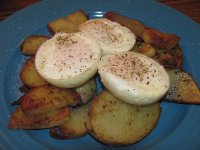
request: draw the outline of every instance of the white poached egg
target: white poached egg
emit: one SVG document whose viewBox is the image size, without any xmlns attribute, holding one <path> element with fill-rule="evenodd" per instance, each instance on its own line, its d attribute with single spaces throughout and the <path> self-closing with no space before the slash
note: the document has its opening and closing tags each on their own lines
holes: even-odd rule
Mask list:
<svg viewBox="0 0 200 150">
<path fill-rule="evenodd" d="M 152 59 L 145 56 L 141 54 L 133 52 L 121 52 L 123 53 L 108 54 L 110 55 L 103 56 L 100 62 L 98 69 L 100 76 L 102 82 L 107 89 L 115 96 L 123 101 L 131 104 L 140 105 L 144 105 L 153 103 L 161 99 L 169 89 L 169 78 L 166 72 L 162 66 Z"/>
<path fill-rule="evenodd" d="M 104 55 L 112 53 L 123 52 L 131 50 L 134 45 L 136 41 L 136 38 L 134 34 L 127 28 L 120 25 L 119 23 L 113 22 L 105 18 L 102 18 L 98 19 L 92 19 L 85 22 L 80 25 L 79 28 L 80 31 L 86 33 L 98 41 L 101 47 L 102 51 L 102 55 Z"/>
<path fill-rule="evenodd" d="M 89 79 L 97 72 L 97 68 L 100 61 L 101 54 L 101 50 L 98 42 L 86 34 L 81 32 L 75 33 L 58 33 L 41 45 L 36 54 L 35 61 L 35 65 L 37 70 L 42 77 L 48 82 L 58 87 L 66 88 L 70 88 L 77 87 L 85 83 Z"/>
</svg>

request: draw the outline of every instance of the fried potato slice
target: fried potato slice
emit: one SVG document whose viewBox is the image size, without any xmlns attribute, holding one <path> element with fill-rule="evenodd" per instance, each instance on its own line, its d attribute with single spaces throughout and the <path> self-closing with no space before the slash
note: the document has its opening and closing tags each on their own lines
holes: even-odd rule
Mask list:
<svg viewBox="0 0 200 150">
<path fill-rule="evenodd" d="M 87 134 L 88 132 L 87 127 L 86 129 L 86 124 L 88 125 L 90 122 L 88 114 L 90 106 L 88 105 L 84 105 L 77 108 L 72 109 L 71 111 L 71 115 L 69 121 L 65 122 L 65 123 L 60 125 L 58 128 L 54 128 L 50 130 L 50 135 L 55 138 L 62 139 L 68 139 L 79 138 Z"/>
<path fill-rule="evenodd" d="M 20 78 L 23 83 L 24 84 L 29 87 L 36 87 L 47 84 L 47 82 L 40 76 L 35 67 L 35 60 L 34 58 L 31 58 L 27 59 L 27 60 L 23 66 L 20 73 Z"/>
<path fill-rule="evenodd" d="M 150 28 L 146 28 L 142 34 L 142 37 L 145 43 L 148 43 L 155 47 L 160 49 L 164 49 L 169 50 L 174 48 L 178 45 L 180 37 L 178 37 L 178 36 L 174 34 L 170 34 L 159 31 L 155 29 Z"/>
<path fill-rule="evenodd" d="M 32 56 L 36 54 L 37 50 L 41 45 L 43 43 L 47 40 L 49 39 L 49 37 L 42 35 L 31 35 L 24 39 L 21 45 L 21 53 L 28 56 Z"/>
<path fill-rule="evenodd" d="M 146 57 L 151 57 L 155 56 L 156 52 L 156 51 L 154 47 L 147 43 L 141 43 L 141 44 L 138 48 L 138 52 L 142 54 L 148 56 Z"/>
<path fill-rule="evenodd" d="M 152 58 L 154 59 L 164 66 L 164 67 L 169 68 L 177 68 L 181 69 L 182 67 L 183 61 L 182 54 L 182 50 L 178 45 L 175 49 L 169 50 L 160 49 L 156 49 L 156 55 Z"/>
<path fill-rule="evenodd" d="M 34 115 L 47 112 L 52 110 L 57 109 L 62 107 L 71 105 L 74 106 L 80 103 L 81 103 L 80 96 L 74 90 L 70 89 L 65 89 L 59 88 L 49 85 L 42 85 L 44 86 L 37 87 L 30 90 L 20 98 L 20 101 L 22 109 L 27 115 Z"/>
<path fill-rule="evenodd" d="M 169 74 L 170 82 L 170 88 L 165 98 L 163 99 L 166 101 L 178 103 L 183 103 L 196 104 L 200 104 L 200 91 L 198 87 L 193 78 L 189 74 L 178 69 L 169 69 L 171 70 L 167 70 L 168 76 Z"/>
<path fill-rule="evenodd" d="M 80 10 L 75 12 L 71 14 L 70 13 L 67 17 L 61 18 L 60 18 L 49 23 L 48 23 L 47 27 L 51 34 L 55 34 L 56 32 L 60 32 L 71 33 L 78 32 L 78 25 L 88 20 L 88 19 L 84 11 L 82 10 Z"/>
<path fill-rule="evenodd" d="M 11 129 L 40 129 L 54 127 L 64 123 L 65 122 L 69 119 L 70 113 L 69 109 L 68 108 L 64 108 L 56 110 L 51 111 L 45 114 L 39 114 L 31 116 L 28 116 L 22 111 L 21 106 L 18 106 L 14 113 L 12 115 L 9 121 L 8 127 Z"/>
<path fill-rule="evenodd" d="M 24 93 L 28 92 L 31 88 L 26 85 L 23 85 L 19 87 L 19 90 Z"/>
<path fill-rule="evenodd" d="M 97 94 L 97 87 L 95 79 L 90 79 L 90 80 L 86 82 L 86 83 L 81 86 L 77 88 L 75 88 L 75 91 L 80 94 L 82 102 L 85 103 L 86 103 L 96 96 Z"/>
<path fill-rule="evenodd" d="M 56 33 L 57 32 L 62 32 L 69 33 L 78 32 L 78 25 L 75 23 L 69 20 L 64 19 L 66 18 L 61 18 L 59 19 L 58 19 L 49 23 L 48 24 L 47 26 L 49 31 L 52 35 Z"/>
<path fill-rule="evenodd" d="M 137 37 L 141 38 L 142 36 L 142 34 L 145 28 L 146 28 L 144 24 L 143 24 L 137 20 L 126 17 L 114 12 L 110 11 L 104 14 L 104 18 L 106 18 L 112 21 L 117 22 L 123 26 L 124 26 L 130 29 Z"/>
<path fill-rule="evenodd" d="M 155 127 L 159 119 L 160 113 L 160 106 L 158 102 L 154 104 L 146 106 L 137 106 L 125 103 L 123 101 L 119 100 L 112 95 L 108 91 L 104 91 L 99 94 L 94 100 L 91 107 L 89 115 L 90 117 L 91 125 L 93 130 L 91 133 L 95 138 L 105 144 L 117 146 L 127 145 L 135 143 L 143 138 L 149 134 Z"/>
<path fill-rule="evenodd" d="M 84 11 L 82 10 L 78 10 L 80 11 L 77 11 L 67 16 L 66 19 L 78 25 L 88 20 L 88 19 Z"/>
</svg>

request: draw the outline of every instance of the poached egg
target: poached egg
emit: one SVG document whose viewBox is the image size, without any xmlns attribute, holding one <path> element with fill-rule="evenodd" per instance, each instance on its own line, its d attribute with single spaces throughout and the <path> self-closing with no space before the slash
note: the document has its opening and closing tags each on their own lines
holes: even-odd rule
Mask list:
<svg viewBox="0 0 200 150">
<path fill-rule="evenodd" d="M 59 33 L 55 34 L 52 38 L 43 43 L 38 50 L 36 54 L 35 61 L 35 65 L 38 72 L 45 80 L 55 86 L 63 88 L 70 88 L 77 87 L 83 84 L 93 76 L 97 71 L 98 65 L 100 61 L 101 53 L 101 49 L 98 42 L 86 34 L 81 32 L 75 33 Z"/>
<path fill-rule="evenodd" d="M 165 70 L 162 66 L 152 59 L 145 56 L 141 54 L 133 52 L 122 52 L 120 53 L 110 54 L 102 57 L 102 58 L 98 67 L 98 71 L 100 75 L 101 80 L 104 85 L 113 95 L 122 100 L 128 103 L 138 105 L 145 105 L 153 103 L 161 99 L 169 89 L 169 78 Z"/>
<path fill-rule="evenodd" d="M 102 55 L 104 55 L 112 53 L 123 52 L 128 51 L 132 49 L 136 41 L 136 37 L 135 37 L 134 33 L 132 33 L 130 29 L 127 28 L 120 25 L 119 23 L 113 22 L 105 18 L 102 18 L 98 19 L 92 19 L 85 22 L 80 25 L 79 28 L 80 31 L 86 33 L 98 41 L 102 50 Z"/>
</svg>

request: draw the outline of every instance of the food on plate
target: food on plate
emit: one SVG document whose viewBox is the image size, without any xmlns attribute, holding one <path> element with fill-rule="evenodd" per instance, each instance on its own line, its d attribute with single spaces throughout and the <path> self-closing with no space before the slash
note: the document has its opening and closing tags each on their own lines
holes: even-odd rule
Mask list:
<svg viewBox="0 0 200 150">
<path fill-rule="evenodd" d="M 96 80 L 95 79 L 91 79 L 84 84 L 79 87 L 75 88 L 75 91 L 79 94 L 80 94 L 82 102 L 85 103 L 86 103 L 94 98 L 95 95 L 96 97 L 97 92 L 98 88 L 97 90 Z"/>
<path fill-rule="evenodd" d="M 40 35 L 31 35 L 24 39 L 21 45 L 21 53 L 28 56 L 32 56 L 36 54 L 35 53 L 37 52 L 37 50 L 43 42 L 44 42 L 48 39 L 50 38 L 48 36 Z"/>
<path fill-rule="evenodd" d="M 139 40 L 141 40 L 141 39 L 147 43 L 148 43 L 157 48 L 162 49 L 167 49 L 167 50 L 175 48 L 178 45 L 180 37 L 174 34 L 170 34 L 162 32 L 158 30 L 147 27 L 140 22 L 136 20 L 129 18 L 123 16 L 117 13 L 113 12 L 108 12 L 104 14 L 104 17 L 111 20 L 119 23 L 124 26 L 128 28 L 134 33 L 135 33 L 138 38 L 139 36 Z"/>
<path fill-rule="evenodd" d="M 167 72 L 170 78 L 170 84 L 171 82 L 170 88 L 165 98 L 163 99 L 166 101 L 180 103 L 185 103 L 200 104 L 200 91 L 197 85 L 192 77 L 187 73 L 178 69 L 169 69 L 171 70 L 167 70 Z"/>
<path fill-rule="evenodd" d="M 69 119 L 70 113 L 69 109 L 67 108 L 63 108 L 55 110 L 52 111 L 44 114 L 39 114 L 31 116 L 27 116 L 23 111 L 21 107 L 22 106 L 18 106 L 16 110 L 13 113 L 8 124 L 8 127 L 11 129 L 38 129 L 49 128 L 57 126 L 61 124 L 62 124 Z"/>
<path fill-rule="evenodd" d="M 19 87 L 20 92 L 26 93 L 27 92 L 31 89 L 31 88 L 25 85 L 23 85 Z"/>
<path fill-rule="evenodd" d="M 150 57 L 158 62 L 166 68 L 174 69 L 179 68 L 181 69 L 182 67 L 183 62 L 182 55 L 182 50 L 180 46 L 178 46 L 175 48 L 170 50 L 162 49 L 158 49 L 154 47 L 150 44 L 142 42 L 137 41 L 134 46 L 131 50 L 132 51 L 140 53 L 149 57 Z"/>
<path fill-rule="evenodd" d="M 49 22 L 47 26 L 49 31 L 50 31 L 51 34 L 56 34 L 54 33 L 60 32 L 71 33 L 78 32 L 78 25 L 86 21 L 87 20 L 88 20 L 86 15 L 84 11 L 82 10 L 78 10 L 80 11 L 77 11 L 71 14 L 66 17 L 60 18 L 51 22 Z"/>
<path fill-rule="evenodd" d="M 71 20 L 66 20 L 65 18 L 61 18 L 59 19 L 58 19 L 49 23 L 48 24 L 48 30 L 49 30 L 51 34 L 56 34 L 54 33 L 61 32 L 70 33 L 77 32 L 78 30 L 78 25 L 73 22 L 69 21 Z"/>
<path fill-rule="evenodd" d="M 78 25 L 88 20 L 88 18 L 84 11 L 82 10 L 78 10 L 80 11 L 77 11 L 71 14 L 66 17 L 66 20 L 68 20 Z"/>
<path fill-rule="evenodd" d="M 84 105 L 77 108 L 73 108 L 71 111 L 70 119 L 66 122 L 62 124 L 56 128 L 54 128 L 50 129 L 50 135 L 55 138 L 60 139 L 68 139 L 79 138 L 86 135 L 88 132 L 87 127 L 86 129 L 86 124 L 90 123 L 89 117 L 88 115 L 90 106 L 88 105 Z"/>
<path fill-rule="evenodd" d="M 85 22 L 80 25 L 79 28 L 80 31 L 85 33 L 89 35 L 98 41 L 101 47 L 102 51 L 102 55 L 104 55 L 112 53 L 123 52 L 128 51 L 132 49 L 136 41 L 135 36 L 128 28 L 124 27 L 117 23 L 104 18 L 100 18 L 102 19 L 92 19 Z"/>
<path fill-rule="evenodd" d="M 139 141 L 148 135 L 155 127 L 158 122 L 161 110 L 159 100 L 168 101 L 178 103 L 200 104 L 200 92 L 197 85 L 191 76 L 182 70 L 182 50 L 179 44 L 179 36 L 159 31 L 146 26 L 137 20 L 126 17 L 114 12 L 108 12 L 104 14 L 104 18 L 88 20 L 87 16 L 82 9 L 71 14 L 48 23 L 47 27 L 54 37 L 48 38 L 47 36 L 35 35 L 27 37 L 21 44 L 21 50 L 22 54 L 29 56 L 24 64 L 20 73 L 20 78 L 23 84 L 20 89 L 25 94 L 11 105 L 18 105 L 11 117 L 8 126 L 11 129 L 37 129 L 50 128 L 50 135 L 55 138 L 60 139 L 67 139 L 80 138 L 88 133 L 96 139 L 107 145 L 122 146 L 133 144 Z M 97 70 L 105 89 L 97 94 L 97 87 L 95 79 L 97 76 Z"/>
<path fill-rule="evenodd" d="M 165 95 L 169 88 L 169 78 L 165 70 L 162 66 L 152 59 L 145 56 L 141 54 L 133 52 L 124 52 L 120 53 L 110 54 L 102 57 L 98 68 L 98 72 L 100 75 L 101 80 L 104 86 L 115 96 L 121 100 L 131 104 L 140 105 L 145 105 L 153 103 L 161 99 Z"/>
<path fill-rule="evenodd" d="M 54 87 L 50 85 L 45 85 L 37 87 L 36 87 L 30 90 L 26 93 L 20 98 L 20 102 L 22 109 L 26 115 L 34 115 L 48 112 L 52 110 L 53 110 L 67 106 L 76 106 L 76 105 L 81 103 L 80 96 L 74 90 L 70 89 L 63 89 Z"/>
<path fill-rule="evenodd" d="M 141 43 L 141 44 L 138 48 L 138 52 L 142 54 L 148 56 L 146 57 L 151 57 L 155 56 L 156 52 L 156 51 L 154 47 L 147 43 Z"/>
<path fill-rule="evenodd" d="M 180 38 L 179 36 L 178 38 L 178 36 L 174 34 L 170 34 L 159 31 L 155 29 L 147 28 L 143 31 L 142 36 L 142 37 L 145 43 L 148 43 L 157 48 L 161 49 L 165 49 L 169 50 L 174 48 L 178 45 Z"/>
<path fill-rule="evenodd" d="M 36 87 L 47 84 L 47 82 L 40 76 L 35 67 L 35 61 L 34 59 L 36 58 L 32 57 L 30 58 L 28 58 L 24 64 L 21 70 L 20 74 L 20 78 L 24 85 L 28 86 L 29 87 Z"/>
<path fill-rule="evenodd" d="M 150 105 L 144 106 L 137 106 L 125 103 L 115 97 L 109 92 L 104 90 L 95 98 L 90 109 L 89 113 L 92 129 L 91 135 L 98 140 L 104 143 L 104 144 L 120 146 L 123 145 L 129 145 L 137 142 L 142 139 L 150 133 L 155 127 L 159 119 L 160 113 L 161 108 L 158 102 Z"/>
<path fill-rule="evenodd" d="M 104 17 L 112 21 L 117 22 L 123 26 L 124 26 L 130 29 L 138 38 L 142 38 L 142 34 L 145 28 L 146 28 L 144 24 L 143 24 L 137 20 L 126 17 L 119 14 L 115 12 L 109 11 L 110 12 L 106 12 L 103 17 Z"/>
<path fill-rule="evenodd" d="M 126 27 L 130 29 L 137 37 L 137 41 L 135 45 L 132 50 L 136 51 L 137 50 L 138 52 L 138 46 L 144 43 L 145 44 L 151 45 L 155 50 L 155 55 L 153 58 L 163 65 L 168 68 L 181 68 L 182 66 L 182 51 L 179 45 L 178 44 L 180 39 L 178 35 L 165 33 L 155 29 L 153 29 L 144 25 L 140 22 L 134 19 L 126 17 L 114 12 L 108 12 L 104 14 L 104 17 L 113 21 L 120 23 L 121 25 Z"/>
<path fill-rule="evenodd" d="M 31 88 L 40 86 L 45 85 L 48 83 L 40 76 L 35 67 L 35 61 L 34 57 L 30 57 L 32 58 L 28 58 L 22 68 L 20 74 L 20 78 L 24 85 L 23 84 L 20 88 L 20 91 L 25 92 L 27 92 Z M 94 97 L 97 93 L 97 88 L 95 79 L 91 79 L 84 84 L 79 87 L 78 87 L 74 89 L 81 97 L 81 99 L 83 103 L 86 103 Z"/>
<path fill-rule="evenodd" d="M 101 50 L 99 45 L 96 40 L 88 36 L 84 33 L 79 32 L 70 34 L 64 33 L 58 33 L 52 38 L 48 40 L 39 48 L 35 58 L 35 64 L 36 68 L 41 76 L 48 82 L 58 87 L 67 88 L 72 88 L 77 87 L 83 84 L 92 77 L 96 74 L 101 55 Z"/>
<path fill-rule="evenodd" d="M 157 49 L 156 51 L 156 55 L 152 58 L 154 59 L 160 63 L 162 65 L 167 68 L 177 68 L 181 69 L 182 67 L 183 62 L 182 55 L 182 50 L 180 46 L 177 46 L 177 47 L 171 50 Z"/>
</svg>

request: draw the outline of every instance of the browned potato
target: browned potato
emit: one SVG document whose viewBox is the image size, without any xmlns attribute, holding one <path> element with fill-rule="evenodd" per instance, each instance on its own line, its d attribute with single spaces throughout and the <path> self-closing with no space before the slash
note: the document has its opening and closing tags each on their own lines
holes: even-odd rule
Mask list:
<svg viewBox="0 0 200 150">
<path fill-rule="evenodd" d="M 64 32 L 69 33 L 78 32 L 78 25 L 75 23 L 69 20 L 66 20 L 65 18 L 62 18 L 58 19 L 49 23 L 48 22 L 48 26 L 47 24 L 49 30 L 51 34 L 55 34 L 57 32 Z"/>
<path fill-rule="evenodd" d="M 154 29 L 148 28 L 146 28 L 142 34 L 142 37 L 146 44 L 147 43 L 148 43 L 155 47 L 160 49 L 164 49 L 169 50 L 174 48 L 178 45 L 179 41 L 180 38 L 176 35 L 174 34 L 170 34 L 159 31 Z"/>
<path fill-rule="evenodd" d="M 143 42 L 136 41 L 135 45 L 134 46 L 131 50 L 131 51 L 138 52 L 139 52 L 139 47 L 143 44 L 145 43 Z"/>
<path fill-rule="evenodd" d="M 79 94 L 80 94 L 82 102 L 84 103 L 88 103 L 93 97 L 97 95 L 97 87 L 95 79 L 94 78 L 87 81 L 87 82 L 79 87 L 75 88 L 75 91 Z"/>
<path fill-rule="evenodd" d="M 62 107 L 71 105 L 74 106 L 80 103 L 80 97 L 74 90 L 70 89 L 63 89 L 54 87 L 50 85 L 42 85 L 44 86 L 37 87 L 30 90 L 24 95 L 20 98 L 20 101 L 22 109 L 27 115 L 34 115 L 47 112 L 52 110 L 57 109 Z"/>
<path fill-rule="evenodd" d="M 20 87 L 19 88 L 20 91 L 25 93 L 29 91 L 30 89 L 27 85 L 23 85 Z"/>
<path fill-rule="evenodd" d="M 106 13 L 105 12 L 104 17 L 112 21 L 117 22 L 123 26 L 124 26 L 130 29 L 137 37 L 141 38 L 142 36 L 142 34 L 145 28 L 146 28 L 145 25 L 144 25 L 140 22 L 137 20 L 126 17 L 114 12 L 110 12 L 112 11 Z"/>
<path fill-rule="evenodd" d="M 165 67 L 168 68 L 180 68 L 181 70 L 182 66 L 182 60 L 183 62 L 182 54 L 182 50 L 179 46 L 174 49 L 170 50 L 159 49 L 156 49 L 156 55 L 152 58 L 156 60 Z"/>
<path fill-rule="evenodd" d="M 145 25 L 138 21 L 121 15 L 117 13 L 113 12 L 109 12 L 105 13 L 104 17 L 112 21 L 118 22 L 119 23 L 123 26 L 127 27 L 128 28 L 139 38 L 136 38 L 140 40 L 142 39 L 146 42 L 144 43 L 148 43 L 157 48 L 162 49 L 167 49 L 167 50 L 175 48 L 178 45 L 179 41 L 180 38 L 176 35 L 174 34 L 170 34 L 159 31 L 145 26 Z"/>
<path fill-rule="evenodd" d="M 23 83 L 24 84 L 29 87 L 35 87 L 47 84 L 47 82 L 40 76 L 35 67 L 35 60 L 34 58 L 31 58 L 27 59 L 27 60 L 23 66 L 21 71 L 20 74 L 20 78 Z"/>
<path fill-rule="evenodd" d="M 49 37 L 42 35 L 32 35 L 24 39 L 21 45 L 21 53 L 25 55 L 32 56 L 36 54 L 37 50 L 41 45 L 43 43 L 48 39 L 49 39 Z"/>
<path fill-rule="evenodd" d="M 197 85 L 192 77 L 187 73 L 177 69 L 169 69 L 171 70 L 167 70 L 167 72 L 170 78 L 170 83 L 171 83 L 169 91 L 164 99 L 166 101 L 174 102 L 179 103 L 185 103 L 200 104 L 200 91 Z"/>
<path fill-rule="evenodd" d="M 80 11 L 77 11 L 67 16 L 66 19 L 78 25 L 88 20 L 88 19 L 84 11 L 82 10 L 78 10 Z"/>
<path fill-rule="evenodd" d="M 62 124 L 56 129 L 55 128 L 50 130 L 50 133 L 52 137 L 60 139 L 68 139 L 79 138 L 87 134 L 88 132 L 87 127 L 86 129 L 86 124 L 88 125 L 90 122 L 88 114 L 90 105 L 83 105 L 83 106 L 76 108 L 75 108 L 71 110 L 71 115 L 69 121 Z"/>
<path fill-rule="evenodd" d="M 45 114 L 41 114 L 30 116 L 28 116 L 22 111 L 21 106 L 18 106 L 18 107 L 12 115 L 9 122 L 8 127 L 11 129 L 40 129 L 54 127 L 64 123 L 65 122 L 69 119 L 70 113 L 69 109 L 67 108 L 63 108 L 58 110 L 54 110 Z"/>
<path fill-rule="evenodd" d="M 138 48 L 138 52 L 142 54 L 148 56 L 146 57 L 151 57 L 155 56 L 156 52 L 155 48 L 149 44 L 147 43 L 142 43 Z"/>
<path fill-rule="evenodd" d="M 176 60 L 176 68 L 180 68 L 181 70 L 183 63 L 183 61 L 182 50 L 180 46 L 176 47 L 176 48 L 172 50 L 174 55 L 174 59 Z"/>
<path fill-rule="evenodd" d="M 119 100 L 112 95 L 108 91 L 104 91 L 99 94 L 94 100 L 91 107 L 89 114 L 92 128 L 91 134 L 98 140 L 104 143 L 104 144 L 121 146 L 122 145 L 127 145 L 135 143 L 143 138 L 149 134 L 155 127 L 159 119 L 160 113 L 160 106 L 158 102 L 154 104 L 146 106 L 137 106 L 125 103 Z"/>
</svg>

